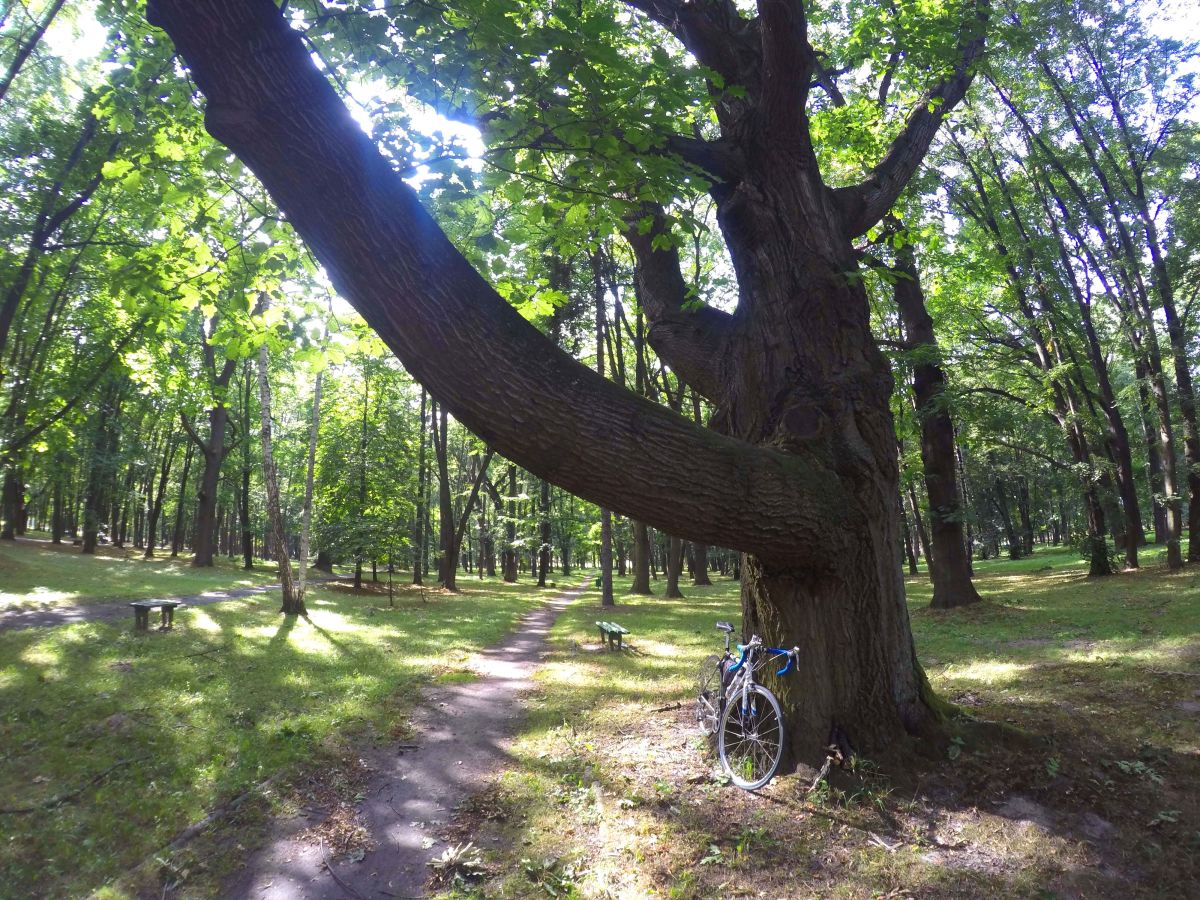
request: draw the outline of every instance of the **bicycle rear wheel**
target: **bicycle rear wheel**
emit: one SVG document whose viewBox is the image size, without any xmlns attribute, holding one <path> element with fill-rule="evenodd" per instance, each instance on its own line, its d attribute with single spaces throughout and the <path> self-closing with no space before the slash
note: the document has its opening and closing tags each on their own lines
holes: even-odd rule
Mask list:
<svg viewBox="0 0 1200 900">
<path fill-rule="evenodd" d="M 785 742 L 785 731 L 782 711 L 776 697 L 765 687 L 755 684 L 744 699 L 740 692 L 729 700 L 721 717 L 718 732 L 718 752 L 720 760 L 736 786 L 746 790 L 755 790 L 767 784 L 775 775 L 782 761 Z"/>
<path fill-rule="evenodd" d="M 720 703 L 722 691 L 723 673 L 722 659 L 715 655 L 709 655 L 703 662 L 698 674 L 698 704 L 697 715 L 700 726 L 704 734 L 711 736 L 716 732 L 720 715 Z"/>
</svg>

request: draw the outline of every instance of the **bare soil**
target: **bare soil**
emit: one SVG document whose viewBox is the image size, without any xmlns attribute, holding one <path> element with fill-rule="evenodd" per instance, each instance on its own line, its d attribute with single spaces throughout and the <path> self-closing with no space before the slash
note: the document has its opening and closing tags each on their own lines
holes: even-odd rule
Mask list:
<svg viewBox="0 0 1200 900">
<path fill-rule="evenodd" d="M 340 900 L 344 898 L 422 897 L 429 874 L 428 862 L 448 848 L 444 832 L 460 806 L 483 788 L 489 777 L 509 760 L 506 745 L 522 715 L 520 696 L 532 688 L 531 676 L 546 651 L 546 638 L 558 614 L 586 588 L 582 586 L 561 595 L 525 617 L 508 639 L 465 662 L 463 669 L 478 676 L 472 680 L 441 684 L 424 691 L 409 725 L 385 745 L 364 750 L 359 761 L 363 777 L 335 795 L 316 794 L 297 814 L 272 823 L 267 842 L 227 884 L 222 895 L 229 898 Z"/>
</svg>

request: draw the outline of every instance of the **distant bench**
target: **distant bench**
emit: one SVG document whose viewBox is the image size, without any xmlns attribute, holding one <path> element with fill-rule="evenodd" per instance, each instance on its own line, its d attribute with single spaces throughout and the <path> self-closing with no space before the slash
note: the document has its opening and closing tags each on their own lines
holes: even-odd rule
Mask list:
<svg viewBox="0 0 1200 900">
<path fill-rule="evenodd" d="M 149 630 L 149 612 L 154 609 L 161 609 L 161 628 L 165 630 L 173 627 L 173 615 L 176 608 L 184 604 L 180 601 L 170 600 L 143 600 L 131 602 L 129 605 L 134 608 L 135 616 L 135 629 L 141 631 Z"/>
<path fill-rule="evenodd" d="M 615 639 L 616 649 L 622 649 L 622 642 L 623 636 L 629 634 L 628 630 L 617 624 L 610 622 L 598 621 L 595 623 L 598 628 L 600 633 L 600 638 L 602 645 L 606 640 L 611 650 Z"/>
</svg>

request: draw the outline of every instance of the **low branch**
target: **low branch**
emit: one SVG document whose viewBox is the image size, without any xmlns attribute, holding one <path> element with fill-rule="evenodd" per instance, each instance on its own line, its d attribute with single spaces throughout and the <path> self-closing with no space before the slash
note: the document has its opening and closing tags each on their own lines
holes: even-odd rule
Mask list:
<svg viewBox="0 0 1200 900">
<path fill-rule="evenodd" d="M 186 413 L 180 414 L 182 424 L 190 439 L 195 443 L 202 453 L 207 453 L 208 449 L 207 443 L 203 441 L 193 427 Z"/>
<path fill-rule="evenodd" d="M 482 482 L 486 480 L 487 470 L 495 450 L 489 448 L 480 463 L 480 467 L 472 486 L 471 491 L 462 512 L 461 518 L 454 535 L 454 549 L 456 554 L 462 543 L 470 517 L 471 512 L 475 504 Z"/>
<path fill-rule="evenodd" d="M 1010 443 L 993 437 L 992 441 L 999 445 L 1018 452 L 1026 453 L 1047 463 L 1058 470 L 1070 472 L 1072 467 L 1040 451 L 1028 447 Z"/>
<path fill-rule="evenodd" d="M 208 102 L 206 127 L 252 169 L 327 271 L 340 294 L 356 307 L 418 382 L 428 385 L 463 424 L 509 460 L 576 495 L 682 538 L 754 553 L 770 566 L 828 566 L 830 544 L 868 514 L 859 498 L 848 491 L 821 447 L 803 445 L 788 453 L 753 445 L 707 430 L 604 379 L 556 347 L 495 292 L 454 246 L 347 110 L 271 0 L 151 0 L 147 16 L 168 31 Z"/>
<path fill-rule="evenodd" d="M 636 275 L 643 307 L 650 325 L 646 338 L 656 352 L 681 378 L 715 404 L 723 401 L 722 363 L 727 351 L 728 334 L 732 326 L 732 317 L 726 313 L 690 298 L 687 284 L 683 278 L 679 254 L 673 242 L 666 249 L 661 246 L 663 241 L 671 241 L 670 225 L 665 212 L 659 204 L 645 204 L 641 220 L 631 221 L 623 235 L 633 250 L 637 261 Z M 650 229 L 643 231 L 639 221 L 649 218 L 652 222 Z"/>
</svg>

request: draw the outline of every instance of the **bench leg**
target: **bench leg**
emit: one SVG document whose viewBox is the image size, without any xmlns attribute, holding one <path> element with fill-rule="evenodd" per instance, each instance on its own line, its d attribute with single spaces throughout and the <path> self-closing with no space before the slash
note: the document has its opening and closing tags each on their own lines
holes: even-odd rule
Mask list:
<svg viewBox="0 0 1200 900">
<path fill-rule="evenodd" d="M 623 643 L 622 639 L 623 637 L 620 633 L 616 636 L 617 638 L 617 649 L 619 650 L 623 649 Z"/>
<path fill-rule="evenodd" d="M 140 608 L 135 608 L 135 630 L 148 630 L 148 610 Z"/>
<path fill-rule="evenodd" d="M 175 610 L 173 607 L 166 610 L 164 610 L 167 616 L 167 628 L 169 629 L 173 628 L 173 615 Z"/>
</svg>

